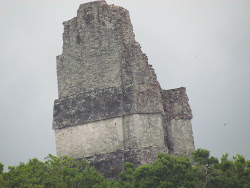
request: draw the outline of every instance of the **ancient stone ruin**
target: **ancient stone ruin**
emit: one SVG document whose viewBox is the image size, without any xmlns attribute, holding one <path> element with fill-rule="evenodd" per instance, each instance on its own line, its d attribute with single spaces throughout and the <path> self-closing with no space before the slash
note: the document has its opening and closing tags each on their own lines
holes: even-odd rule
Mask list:
<svg viewBox="0 0 250 188">
<path fill-rule="evenodd" d="M 124 162 L 131 162 L 137 165 L 154 162 L 158 153 L 165 152 L 174 155 L 189 155 L 194 149 L 194 144 L 191 124 L 192 114 L 184 87 L 170 90 L 162 90 L 158 82 L 154 70 L 148 63 L 147 57 L 141 50 L 140 44 L 136 42 L 128 11 L 124 8 L 107 4 L 104 0 L 81 4 L 76 17 L 64 23 L 63 42 L 63 53 L 57 57 L 57 69 L 59 98 L 54 102 L 53 127 L 55 131 L 57 156 L 62 156 L 66 155 L 78 159 L 85 158 L 107 177 L 114 177 L 122 170 Z"/>
</svg>

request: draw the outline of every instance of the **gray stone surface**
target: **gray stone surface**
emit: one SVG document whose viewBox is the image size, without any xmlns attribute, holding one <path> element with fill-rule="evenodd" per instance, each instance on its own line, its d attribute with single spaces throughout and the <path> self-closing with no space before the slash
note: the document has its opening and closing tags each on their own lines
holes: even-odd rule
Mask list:
<svg viewBox="0 0 250 188">
<path fill-rule="evenodd" d="M 186 93 L 186 88 L 182 87 L 180 88 L 168 90 L 162 90 L 161 93 L 162 93 L 163 105 L 167 120 L 168 119 L 192 119 L 192 111 L 188 102 L 188 97 Z"/>
<path fill-rule="evenodd" d="M 184 87 L 170 90 L 162 90 L 162 97 L 164 102 L 163 103 L 165 114 L 165 125 L 164 127 L 166 131 L 166 138 L 165 140 L 169 150 L 169 153 L 175 155 L 180 155 L 182 156 L 186 154 L 190 156 L 192 151 L 195 149 L 191 122 L 192 116 L 192 112 L 189 104 L 188 103 L 188 98 L 186 94 L 186 90 Z"/>
<path fill-rule="evenodd" d="M 63 53 L 57 57 L 57 70 L 59 99 L 55 100 L 53 118 L 53 127 L 55 131 L 57 152 L 58 156 L 68 155 L 76 159 L 85 158 L 102 173 L 107 177 L 116 177 L 122 169 L 125 161 L 132 162 L 138 166 L 147 163 L 151 163 L 155 160 L 158 153 L 164 152 L 176 155 L 190 154 L 194 149 L 191 121 L 192 115 L 185 88 L 181 88 L 170 90 L 162 90 L 158 82 L 153 68 L 148 63 L 147 56 L 141 51 L 141 47 L 135 40 L 133 30 L 128 11 L 124 8 L 106 4 L 105 0 L 81 4 L 76 17 L 64 23 L 63 44 Z"/>
<path fill-rule="evenodd" d="M 67 127 L 86 123 L 94 121 L 103 120 L 120 116 L 139 113 L 162 113 L 163 109 L 161 101 L 163 101 L 158 96 L 159 91 L 157 92 L 149 89 L 145 89 L 144 86 L 135 86 L 131 85 L 130 87 L 117 87 L 101 89 L 97 89 L 93 91 L 85 93 L 80 93 L 77 95 L 73 95 L 56 100 L 54 104 L 54 112 L 53 127 L 54 129 Z"/>
<path fill-rule="evenodd" d="M 110 119 L 101 121 L 91 122 L 86 124 L 73 126 L 62 129 L 56 129 L 55 131 L 56 137 L 57 155 L 61 156 L 66 155 L 75 158 L 80 158 L 92 156 L 110 152 L 113 152 L 117 150 L 124 150 L 123 121 L 123 117 L 118 117 Z"/>
</svg>

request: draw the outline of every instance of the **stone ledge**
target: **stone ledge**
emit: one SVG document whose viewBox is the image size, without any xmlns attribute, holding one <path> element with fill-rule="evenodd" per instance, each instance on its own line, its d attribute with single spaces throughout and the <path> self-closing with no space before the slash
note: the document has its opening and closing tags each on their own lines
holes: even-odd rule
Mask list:
<svg viewBox="0 0 250 188">
<path fill-rule="evenodd" d="M 110 88 L 95 90 L 91 92 L 83 93 L 55 100 L 54 106 L 53 121 L 53 129 L 59 129 L 76 125 L 84 124 L 90 122 L 98 121 L 131 114 L 142 113 L 162 113 L 161 107 L 158 100 L 152 100 L 151 104 L 143 103 L 143 99 L 147 99 L 151 93 L 147 92 L 140 92 L 138 95 L 138 88 L 131 85 L 132 86 L 124 87 Z"/>
</svg>

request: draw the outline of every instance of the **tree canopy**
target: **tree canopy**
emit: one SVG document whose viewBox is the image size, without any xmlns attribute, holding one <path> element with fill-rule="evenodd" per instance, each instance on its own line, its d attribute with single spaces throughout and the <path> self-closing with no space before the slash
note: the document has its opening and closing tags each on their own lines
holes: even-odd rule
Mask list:
<svg viewBox="0 0 250 188">
<path fill-rule="evenodd" d="M 72 188 L 80 187 L 85 188 L 134 188 L 138 187 L 147 188 L 211 188 L 250 188 L 250 160 L 246 160 L 242 155 L 236 155 L 230 160 L 227 153 L 222 156 L 220 161 L 216 158 L 210 155 L 210 151 L 203 149 L 198 149 L 193 152 L 191 161 L 188 157 L 171 156 L 165 153 L 160 153 L 158 156 L 156 161 L 150 165 L 146 164 L 136 168 L 133 163 L 125 163 L 123 172 L 121 172 L 118 180 L 107 179 L 88 164 L 86 160 L 75 160 L 69 157 L 57 157 L 49 154 L 44 163 L 35 158 L 30 159 L 28 163 L 20 163 L 17 167 L 10 166 L 8 172 L 3 172 L 3 164 L 0 162 L 0 187 L 15 187 L 22 188 L 26 187 L 43 188 L 49 187 Z"/>
</svg>

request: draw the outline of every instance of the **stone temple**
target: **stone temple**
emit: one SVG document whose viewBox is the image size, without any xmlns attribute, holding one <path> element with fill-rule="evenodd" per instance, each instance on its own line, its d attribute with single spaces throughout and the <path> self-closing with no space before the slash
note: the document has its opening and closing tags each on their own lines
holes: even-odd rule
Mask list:
<svg viewBox="0 0 250 188">
<path fill-rule="evenodd" d="M 164 152 L 174 155 L 189 155 L 194 149 L 194 144 L 191 121 L 192 115 L 185 87 L 169 90 L 162 89 L 158 82 L 153 68 L 148 62 L 147 56 L 141 50 L 140 44 L 136 42 L 128 11 L 124 8 L 108 4 L 104 1 L 96 1 L 80 5 L 76 17 L 63 23 L 64 27 L 63 40 L 63 50 L 62 55 L 57 56 L 57 70 L 59 99 L 55 100 L 53 118 L 53 127 L 55 131 L 57 156 L 67 155 L 75 159 L 85 158 L 102 173 L 107 177 L 115 177 L 122 170 L 124 162 L 131 162 L 138 166 L 147 163 L 152 163 L 160 152 Z"/>
</svg>

